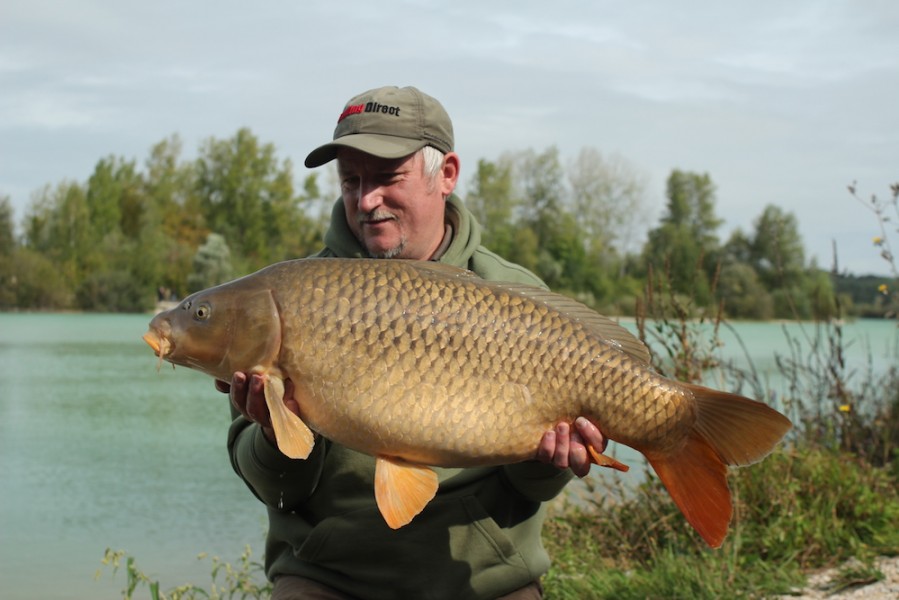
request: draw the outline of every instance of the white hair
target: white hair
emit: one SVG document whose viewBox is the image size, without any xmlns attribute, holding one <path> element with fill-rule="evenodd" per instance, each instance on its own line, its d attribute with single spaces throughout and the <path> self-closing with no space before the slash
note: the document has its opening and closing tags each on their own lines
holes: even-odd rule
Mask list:
<svg viewBox="0 0 899 600">
<path fill-rule="evenodd" d="M 439 150 L 432 146 L 426 146 L 417 152 L 421 154 L 423 161 L 423 172 L 426 177 L 432 180 L 436 179 L 442 168 L 445 155 Z"/>
</svg>

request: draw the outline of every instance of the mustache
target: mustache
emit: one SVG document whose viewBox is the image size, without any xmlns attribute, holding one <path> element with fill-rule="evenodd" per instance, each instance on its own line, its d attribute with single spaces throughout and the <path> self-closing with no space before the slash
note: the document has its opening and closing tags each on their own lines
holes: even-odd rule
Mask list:
<svg viewBox="0 0 899 600">
<path fill-rule="evenodd" d="M 367 221 L 394 220 L 396 219 L 395 215 L 383 210 L 374 210 L 374 211 L 363 213 L 358 213 L 356 216 L 356 220 L 358 224 L 362 224 Z"/>
</svg>

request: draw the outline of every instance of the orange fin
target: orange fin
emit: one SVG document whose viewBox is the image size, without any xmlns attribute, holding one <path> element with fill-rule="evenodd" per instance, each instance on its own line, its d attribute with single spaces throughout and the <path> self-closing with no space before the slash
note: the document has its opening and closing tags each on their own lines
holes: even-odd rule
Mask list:
<svg viewBox="0 0 899 600">
<path fill-rule="evenodd" d="M 695 428 L 712 446 L 726 464 L 737 466 L 745 466 L 759 461 L 772 451 L 777 444 L 791 428 L 792 424 L 788 418 L 765 404 L 738 395 L 689 384 L 682 384 L 692 392 L 697 403 L 697 417 Z"/>
<path fill-rule="evenodd" d="M 763 403 L 737 395 L 691 384 L 682 384 L 695 398 L 697 410 L 696 421 L 683 446 L 672 454 L 647 453 L 646 456 L 684 516 L 710 546 L 717 548 L 723 542 L 732 514 L 731 497 L 726 478 L 728 465 L 741 466 L 755 463 L 768 455 L 793 425 L 786 417 Z"/>
<path fill-rule="evenodd" d="M 435 496 L 438 486 L 437 474 L 430 467 L 407 462 L 401 459 L 380 456 L 376 457 L 375 485 L 375 494 L 378 507 L 387 524 L 395 530 L 407 524 L 422 511 L 429 501 Z"/>
<path fill-rule="evenodd" d="M 605 455 L 598 451 L 591 445 L 587 444 L 587 449 L 591 457 L 592 462 L 600 466 L 614 469 L 623 472 L 629 471 L 629 466 L 622 463 L 611 457 Z"/>
<path fill-rule="evenodd" d="M 732 515 L 731 495 L 727 483 L 727 467 L 710 444 L 694 431 L 687 439 L 685 444 L 677 453 L 666 455 L 646 454 L 647 458 L 665 486 L 675 503 L 688 521 L 711 547 L 718 548 L 724 540 Z"/>
<path fill-rule="evenodd" d="M 308 457 L 314 445 L 314 434 L 306 424 L 294 413 L 287 408 L 283 401 L 284 393 L 284 381 L 279 377 L 268 375 L 265 379 L 265 398 L 269 411 L 279 450 L 288 457 L 296 459 L 304 459 Z"/>
</svg>

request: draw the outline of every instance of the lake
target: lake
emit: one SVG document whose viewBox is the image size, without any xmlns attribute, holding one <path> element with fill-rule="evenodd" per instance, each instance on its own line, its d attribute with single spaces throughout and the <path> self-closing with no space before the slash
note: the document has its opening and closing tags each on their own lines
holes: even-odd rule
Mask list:
<svg viewBox="0 0 899 600">
<path fill-rule="evenodd" d="M 0 313 L 0 504 L 0 597 L 9 600 L 37 598 L 51 599 L 120 598 L 124 582 L 123 570 L 114 579 L 107 569 L 98 581 L 94 577 L 106 549 L 128 551 L 145 573 L 160 580 L 163 589 L 189 582 L 209 587 L 210 562 L 196 560 L 202 551 L 234 563 L 249 543 L 257 559 L 262 556 L 266 511 L 232 472 L 224 443 L 230 418 L 227 397 L 215 391 L 210 377 L 166 364 L 157 373 L 155 356 L 140 338 L 146 330 L 149 315 L 37 314 Z M 774 352 L 786 353 L 785 327 L 795 335 L 803 336 L 797 324 L 739 323 L 721 333 L 723 358 L 746 362 L 743 346 L 763 379 L 776 380 Z M 863 320 L 845 325 L 844 338 L 850 349 L 850 366 L 862 372 L 870 367 L 880 373 L 896 362 L 897 328 L 893 322 Z M 805 323 L 803 332 L 814 331 L 815 326 Z M 639 461 L 624 454 L 626 463 Z M 145 589 L 138 597 L 150 597 Z"/>
</svg>

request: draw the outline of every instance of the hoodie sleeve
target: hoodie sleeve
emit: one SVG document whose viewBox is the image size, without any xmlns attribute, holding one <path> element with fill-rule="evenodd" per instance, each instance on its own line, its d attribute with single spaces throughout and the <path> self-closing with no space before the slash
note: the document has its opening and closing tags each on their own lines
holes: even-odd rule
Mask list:
<svg viewBox="0 0 899 600">
<path fill-rule="evenodd" d="M 538 502 L 544 502 L 552 499 L 557 496 L 574 476 L 570 469 L 559 469 L 554 466 L 536 461 L 527 461 L 504 466 L 504 474 L 509 484 L 527 499 Z"/>
<path fill-rule="evenodd" d="M 329 443 L 319 436 L 308 459 L 292 459 L 283 455 L 265 436 L 260 426 L 242 417 L 236 417 L 229 430 L 227 444 L 233 469 L 244 481 L 255 496 L 268 506 L 288 510 L 303 504 L 314 491 L 320 478 Z"/>
</svg>

